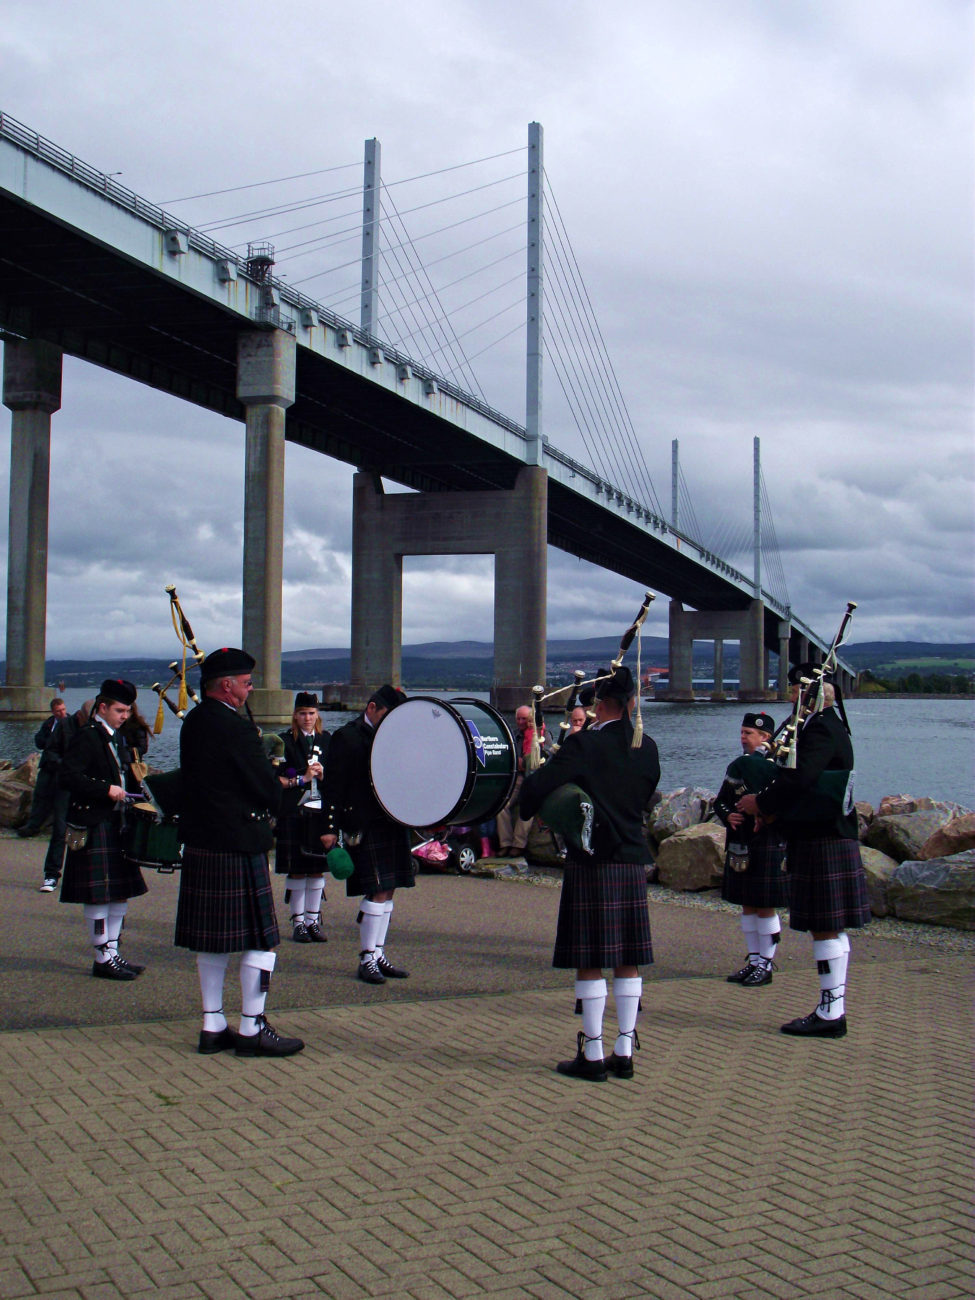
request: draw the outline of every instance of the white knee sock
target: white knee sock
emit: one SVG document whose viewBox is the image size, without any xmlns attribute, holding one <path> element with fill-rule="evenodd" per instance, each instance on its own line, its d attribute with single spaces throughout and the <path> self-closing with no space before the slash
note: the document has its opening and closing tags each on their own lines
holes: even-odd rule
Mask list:
<svg viewBox="0 0 975 1300">
<path fill-rule="evenodd" d="M 108 930 L 109 904 L 85 904 L 82 909 L 87 925 L 90 941 L 95 949 L 95 960 L 100 963 L 111 961 L 111 952 L 108 946 Z"/>
<path fill-rule="evenodd" d="M 754 918 L 757 923 L 757 941 L 759 954 L 765 967 L 770 968 L 772 964 L 780 937 L 780 920 L 776 915 L 771 917 L 758 916 Z"/>
<path fill-rule="evenodd" d="M 360 953 L 373 953 L 377 945 L 377 938 L 385 920 L 385 912 L 386 904 L 364 899 L 360 906 L 359 939 Z"/>
<path fill-rule="evenodd" d="M 293 925 L 303 922 L 306 905 L 306 879 L 302 877 L 294 877 L 289 875 L 286 879 L 285 901 L 289 908 L 289 914 Z"/>
<path fill-rule="evenodd" d="M 618 1034 L 614 1048 L 615 1055 L 621 1057 L 632 1056 L 636 1023 L 642 991 L 642 976 L 613 978 L 613 991 L 617 1014 Z"/>
<path fill-rule="evenodd" d="M 845 1014 L 845 993 L 846 977 L 849 955 L 849 939 L 844 933 L 835 939 L 814 941 L 813 947 L 818 969 L 821 992 L 821 999 L 817 1012 L 821 1018 L 828 1020 L 838 1019 Z"/>
<path fill-rule="evenodd" d="M 390 923 L 394 905 L 393 900 L 391 899 L 383 903 L 384 913 L 380 921 L 375 942 L 375 951 L 377 960 L 383 955 L 386 938 Z"/>
<path fill-rule="evenodd" d="M 575 980 L 575 997 L 581 1001 L 582 1010 L 583 1032 L 585 1036 L 584 1053 L 587 1060 L 603 1060 L 602 1023 L 608 993 L 606 980 L 601 978 L 594 980 Z"/>
<path fill-rule="evenodd" d="M 117 953 L 119 940 L 127 911 L 127 901 L 110 902 L 106 926 L 106 935 L 110 950 L 113 954 Z"/>
<path fill-rule="evenodd" d="M 306 878 L 305 884 L 304 913 L 304 920 L 307 925 L 318 921 L 324 887 L 324 876 Z"/>
<path fill-rule="evenodd" d="M 740 926 L 743 933 L 746 949 L 748 964 L 757 964 L 756 959 L 759 955 L 757 922 L 759 918 L 754 913 L 742 914 L 740 920 Z"/>
<path fill-rule="evenodd" d="M 197 962 L 203 1010 L 203 1030 L 209 1032 L 218 1032 L 227 1027 L 227 1021 L 223 1011 L 223 989 L 226 969 L 229 961 L 230 953 L 197 953 Z"/>
<path fill-rule="evenodd" d="M 241 1010 L 240 1031 L 242 1035 L 250 1036 L 258 1032 L 257 1018 L 263 1015 L 270 978 L 270 974 L 274 967 L 276 954 L 272 951 L 262 950 L 245 950 L 242 954 L 240 962 Z"/>
</svg>

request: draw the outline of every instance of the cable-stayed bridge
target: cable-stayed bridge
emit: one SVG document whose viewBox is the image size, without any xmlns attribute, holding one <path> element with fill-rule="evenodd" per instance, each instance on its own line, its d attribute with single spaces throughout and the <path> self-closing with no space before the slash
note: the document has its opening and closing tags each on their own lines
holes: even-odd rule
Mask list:
<svg viewBox="0 0 975 1300">
<path fill-rule="evenodd" d="M 670 517 L 664 518 L 610 365 L 586 381 L 583 352 L 601 358 L 606 347 L 578 308 L 571 247 L 560 238 L 551 262 L 563 309 L 551 312 L 555 345 L 546 343 L 543 177 L 540 128 L 530 128 L 528 158 L 526 423 L 521 425 L 460 384 L 475 377 L 465 348 L 449 331 L 437 290 L 402 297 L 396 339 L 378 315 L 381 189 L 376 141 L 366 143 L 358 324 L 274 274 L 275 254 L 267 241 L 249 242 L 246 252 L 223 245 L 0 113 L 0 330 L 5 341 L 4 403 L 13 411 L 6 687 L 0 693 L 8 713 L 42 711 L 50 416 L 60 406 L 60 361 L 65 352 L 246 423 L 243 642 L 258 657 L 265 715 L 286 712 L 280 680 L 284 444 L 292 441 L 354 465 L 352 693 L 399 676 L 402 557 L 409 554 L 493 553 L 495 557 L 495 699 L 507 708 L 544 676 L 547 543 L 671 597 L 671 691 L 676 698 L 690 697 L 692 639 L 714 640 L 718 667 L 723 640 L 741 641 L 741 696 L 765 699 L 770 649 L 785 663 L 821 654 L 829 643 L 793 616 L 784 591 L 770 591 L 761 574 L 775 572 L 778 551 L 763 546 L 761 475 L 756 456 L 752 574 L 745 574 L 684 526 L 676 463 Z M 618 448 L 602 472 L 553 446 L 542 431 L 542 358 L 551 363 L 594 464 L 603 464 L 600 448 Z M 435 304 L 433 318 L 405 327 L 423 296 Z M 384 494 L 381 477 L 417 492 Z M 593 386 L 608 396 L 600 415 Z"/>
</svg>

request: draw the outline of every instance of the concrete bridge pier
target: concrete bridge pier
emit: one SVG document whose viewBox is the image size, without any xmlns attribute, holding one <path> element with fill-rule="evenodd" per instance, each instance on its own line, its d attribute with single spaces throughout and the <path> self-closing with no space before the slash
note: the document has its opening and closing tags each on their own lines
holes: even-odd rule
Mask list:
<svg viewBox="0 0 975 1300">
<path fill-rule="evenodd" d="M 6 655 L 6 683 L 0 690 L 0 716 L 9 720 L 35 720 L 48 716 L 51 692 L 45 685 L 47 582 L 51 417 L 61 406 L 62 352 L 52 345 L 37 340 L 6 341 L 4 347 L 3 402 L 11 411 L 11 455 L 9 501 Z"/>
<path fill-rule="evenodd" d="M 246 409 L 244 510 L 242 646 L 257 659 L 250 705 L 257 722 L 282 724 L 292 718 L 292 693 L 281 688 L 284 478 L 286 409 L 295 401 L 295 338 L 281 329 L 242 333 L 238 340 L 237 396 Z"/>
<path fill-rule="evenodd" d="M 498 491 L 384 494 L 379 474 L 360 471 L 353 480 L 353 560 L 350 707 L 362 707 L 370 692 L 385 682 L 401 685 L 402 609 L 402 562 L 405 554 L 494 554 L 495 562 L 494 674 L 491 696 L 493 705 L 506 713 L 531 700 L 531 686 L 544 682 L 546 647 L 547 513 L 547 471 L 534 465 L 523 467 L 512 490 Z"/>
<path fill-rule="evenodd" d="M 718 644 L 726 640 L 739 640 L 739 688 L 737 698 L 741 701 L 764 701 L 767 697 L 767 658 L 764 645 L 764 603 L 754 598 L 746 610 L 686 611 L 678 600 L 671 600 L 669 614 L 669 663 L 670 685 L 667 698 L 671 700 L 694 700 L 692 674 L 694 640 L 715 641 L 715 668 L 717 681 L 718 661 Z M 723 673 L 723 644 L 721 654 Z"/>
<path fill-rule="evenodd" d="M 789 695 L 788 674 L 790 663 L 791 622 L 781 620 L 778 626 L 779 658 L 777 681 L 777 698 L 782 701 L 787 700 Z"/>
<path fill-rule="evenodd" d="M 714 642 L 714 654 L 713 687 L 711 694 L 711 700 L 715 702 L 724 702 L 727 698 L 724 688 L 724 643 L 722 638 L 716 638 Z"/>
</svg>

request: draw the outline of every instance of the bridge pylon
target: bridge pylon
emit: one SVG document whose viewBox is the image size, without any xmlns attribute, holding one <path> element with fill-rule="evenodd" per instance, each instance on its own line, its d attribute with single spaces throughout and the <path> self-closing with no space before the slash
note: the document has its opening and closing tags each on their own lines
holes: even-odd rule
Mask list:
<svg viewBox="0 0 975 1300">
<path fill-rule="evenodd" d="M 359 471 L 353 479 L 353 520 L 351 674 L 347 704 L 361 708 L 373 690 L 385 682 L 401 686 L 402 626 L 402 563 L 404 555 L 489 554 L 495 555 L 494 670 L 491 697 L 493 705 L 506 713 L 531 700 L 531 686 L 544 681 L 546 645 L 547 530 L 547 470 L 524 465 L 511 489 L 460 492 L 384 493 L 379 473 Z"/>
<path fill-rule="evenodd" d="M 693 640 L 715 641 L 716 649 L 715 661 L 723 663 L 723 650 L 719 653 L 717 649 L 726 640 L 739 640 L 739 686 L 737 697 L 740 701 L 766 701 L 770 696 L 767 688 L 768 660 L 764 640 L 764 602 L 754 598 L 744 610 L 685 610 L 681 602 L 675 599 L 669 605 L 669 688 L 666 698 L 674 701 L 693 700 Z M 721 685 L 715 681 L 715 694 L 721 691 Z"/>
</svg>

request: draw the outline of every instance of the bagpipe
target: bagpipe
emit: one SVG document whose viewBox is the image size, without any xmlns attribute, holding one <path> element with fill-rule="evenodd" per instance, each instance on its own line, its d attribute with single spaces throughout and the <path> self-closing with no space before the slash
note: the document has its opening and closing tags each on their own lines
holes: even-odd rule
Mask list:
<svg viewBox="0 0 975 1300">
<path fill-rule="evenodd" d="M 640 633 L 655 595 L 647 590 L 636 617 L 623 633 L 618 651 L 606 673 L 586 680 L 584 670 L 576 670 L 573 682 L 548 693 L 540 686 L 534 686 L 532 705 L 534 729 L 530 753 L 526 761 L 526 774 L 539 768 L 543 761 L 540 740 L 544 703 L 565 693 L 564 715 L 559 727 L 559 739 L 549 752 L 553 756 L 560 749 L 570 731 L 572 713 L 586 688 L 592 688 L 593 697 L 600 683 L 611 680 L 622 664 L 627 653 L 635 638 L 637 642 L 637 661 L 635 678 L 638 702 L 633 727 L 632 748 L 639 749 L 643 739 L 643 724 L 639 703 L 640 681 Z M 542 820 L 578 852 L 592 857 L 591 840 L 595 816 L 595 810 L 590 796 L 577 784 L 563 784 L 547 796 L 539 810 Z M 588 709 L 590 721 L 594 714 Z"/>
<path fill-rule="evenodd" d="M 170 584 L 165 589 L 170 599 L 170 611 L 174 629 L 182 647 L 182 658 L 169 664 L 170 680 L 164 685 L 158 682 L 152 684 L 151 689 L 158 695 L 159 699 L 153 734 L 158 736 L 163 731 L 166 706 L 178 719 L 183 720 L 191 699 L 194 704 L 199 704 L 199 697 L 187 682 L 188 658 L 191 652 L 193 665 L 200 667 L 206 655 L 198 647 L 191 625 L 185 615 L 174 585 Z M 177 699 L 174 704 L 168 693 L 178 684 Z"/>
<path fill-rule="evenodd" d="M 810 676 L 801 676 L 798 682 L 799 688 L 792 713 L 780 727 L 770 741 L 769 753 L 779 767 L 795 769 L 798 736 L 806 722 L 823 709 L 825 702 L 825 686 L 837 670 L 837 651 L 845 642 L 853 613 L 857 606 L 856 602 L 848 602 L 836 634 L 823 662 L 812 667 Z M 850 729 L 838 684 L 832 682 L 838 711 L 848 734 Z"/>
</svg>

